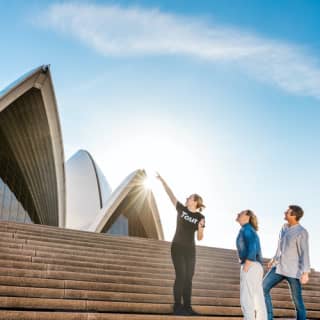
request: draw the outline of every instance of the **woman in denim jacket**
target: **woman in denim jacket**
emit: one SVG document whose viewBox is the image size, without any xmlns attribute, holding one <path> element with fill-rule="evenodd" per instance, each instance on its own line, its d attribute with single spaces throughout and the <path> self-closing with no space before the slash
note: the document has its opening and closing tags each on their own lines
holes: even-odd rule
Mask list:
<svg viewBox="0 0 320 320">
<path fill-rule="evenodd" d="M 267 320 L 267 314 L 262 285 L 263 273 L 262 258 L 260 242 L 257 232 L 258 228 L 257 217 L 251 210 L 244 210 L 238 214 L 236 220 L 241 226 L 239 233 L 236 240 L 236 244 L 241 265 L 240 274 L 240 302 L 242 311 L 245 319 L 248 320 L 254 319 L 261 320 Z"/>
</svg>

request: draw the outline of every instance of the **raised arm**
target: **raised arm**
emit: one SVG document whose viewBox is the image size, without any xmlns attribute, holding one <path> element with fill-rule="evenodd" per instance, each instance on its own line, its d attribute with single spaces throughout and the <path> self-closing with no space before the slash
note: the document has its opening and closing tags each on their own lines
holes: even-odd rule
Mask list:
<svg viewBox="0 0 320 320">
<path fill-rule="evenodd" d="M 156 177 L 160 180 L 166 192 L 174 206 L 176 207 L 177 203 L 177 200 L 175 196 L 170 188 L 167 184 L 165 180 L 161 177 L 159 173 L 157 173 Z"/>
</svg>

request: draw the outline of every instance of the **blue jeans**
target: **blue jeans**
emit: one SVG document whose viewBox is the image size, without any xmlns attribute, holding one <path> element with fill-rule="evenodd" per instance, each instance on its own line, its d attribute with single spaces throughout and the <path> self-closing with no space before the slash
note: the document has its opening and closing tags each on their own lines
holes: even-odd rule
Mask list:
<svg viewBox="0 0 320 320">
<path fill-rule="evenodd" d="M 301 284 L 299 279 L 284 276 L 276 273 L 276 267 L 273 267 L 265 276 L 263 282 L 263 287 L 268 316 L 268 320 L 273 320 L 273 310 L 272 301 L 270 293 L 270 290 L 283 280 L 285 280 L 288 282 L 290 289 L 292 298 L 295 306 L 296 312 L 296 320 L 306 320 L 306 311 L 303 300 Z"/>
</svg>

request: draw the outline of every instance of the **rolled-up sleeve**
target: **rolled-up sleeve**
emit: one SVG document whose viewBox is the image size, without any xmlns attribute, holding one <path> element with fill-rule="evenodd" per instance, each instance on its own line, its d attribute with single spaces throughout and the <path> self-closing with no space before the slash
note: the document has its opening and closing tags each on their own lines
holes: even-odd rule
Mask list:
<svg viewBox="0 0 320 320">
<path fill-rule="evenodd" d="M 302 273 L 305 272 L 310 272 L 310 264 L 309 245 L 309 236 L 307 231 L 305 229 L 298 238 L 297 240 L 297 244 L 299 256 L 300 270 Z"/>
</svg>

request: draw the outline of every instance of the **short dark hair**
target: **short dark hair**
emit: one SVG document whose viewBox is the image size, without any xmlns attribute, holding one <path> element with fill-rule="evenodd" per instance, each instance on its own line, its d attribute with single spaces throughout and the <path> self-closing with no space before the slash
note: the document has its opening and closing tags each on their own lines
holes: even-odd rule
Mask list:
<svg viewBox="0 0 320 320">
<path fill-rule="evenodd" d="M 299 206 L 295 205 L 289 205 L 289 210 L 290 208 L 292 212 L 292 216 L 293 214 L 296 218 L 296 221 L 299 221 L 304 214 L 304 213 L 303 209 Z"/>
</svg>

